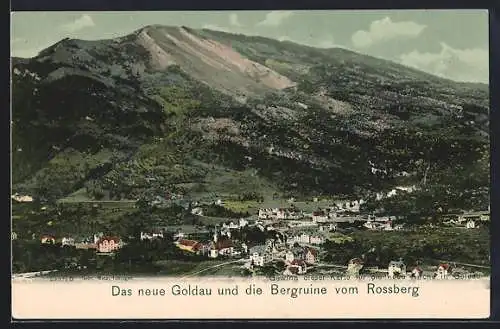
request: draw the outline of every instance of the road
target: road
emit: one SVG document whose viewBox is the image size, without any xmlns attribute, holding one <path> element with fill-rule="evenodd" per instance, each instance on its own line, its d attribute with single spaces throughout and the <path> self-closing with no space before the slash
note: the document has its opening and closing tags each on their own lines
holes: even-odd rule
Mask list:
<svg viewBox="0 0 500 329">
<path fill-rule="evenodd" d="M 32 278 L 37 276 L 44 275 L 50 273 L 58 271 L 56 270 L 46 270 L 48 271 L 29 272 L 24 273 L 20 273 L 12 274 L 12 279 L 14 280 L 19 279 Z"/>
<path fill-rule="evenodd" d="M 60 200 L 57 202 L 62 203 L 96 203 L 94 204 L 103 203 L 135 203 L 138 201 L 136 200 Z"/>
<path fill-rule="evenodd" d="M 189 274 L 181 278 L 181 279 L 197 275 L 198 274 L 212 269 L 224 266 L 229 264 L 238 263 L 243 263 L 247 261 L 247 259 L 239 259 L 231 261 L 219 264 L 209 267 L 203 269 Z"/>
<path fill-rule="evenodd" d="M 463 263 L 451 261 L 443 260 L 436 260 L 441 263 L 453 264 L 465 266 L 472 267 L 482 268 L 487 269 L 491 269 L 491 266 L 478 265 L 474 264 Z"/>
</svg>

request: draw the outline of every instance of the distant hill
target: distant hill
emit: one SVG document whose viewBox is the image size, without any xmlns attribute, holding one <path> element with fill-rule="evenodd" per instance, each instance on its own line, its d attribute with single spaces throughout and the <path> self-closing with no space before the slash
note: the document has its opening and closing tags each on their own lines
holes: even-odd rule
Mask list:
<svg viewBox="0 0 500 329">
<path fill-rule="evenodd" d="M 394 63 L 339 48 L 321 49 L 265 38 L 186 28 L 154 25 L 145 27 L 122 38 L 94 41 L 64 39 L 30 59 L 12 58 L 13 92 L 13 190 L 53 201 L 73 193 L 88 198 L 130 199 L 172 191 L 190 195 L 241 194 L 251 192 L 300 196 L 323 195 L 367 195 L 398 185 L 427 184 L 455 195 L 455 203 L 470 199 L 470 195 L 489 195 L 489 98 L 487 85 L 453 82 Z"/>
</svg>

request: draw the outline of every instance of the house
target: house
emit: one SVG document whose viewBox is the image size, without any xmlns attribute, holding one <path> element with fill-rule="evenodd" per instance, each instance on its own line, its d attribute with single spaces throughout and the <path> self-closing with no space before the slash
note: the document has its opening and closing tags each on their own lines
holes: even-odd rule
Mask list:
<svg viewBox="0 0 500 329">
<path fill-rule="evenodd" d="M 164 237 L 163 232 L 141 232 L 140 236 L 140 240 L 142 241 L 147 240 L 161 239 Z"/>
<path fill-rule="evenodd" d="M 229 222 L 223 223 L 222 228 L 227 230 L 232 229 L 238 229 L 240 226 L 237 224 L 231 221 Z"/>
<path fill-rule="evenodd" d="M 305 261 L 296 259 L 291 262 L 287 267 L 283 274 L 286 275 L 297 275 L 306 274 L 307 272 L 307 265 Z"/>
<path fill-rule="evenodd" d="M 404 224 L 397 224 L 399 225 L 395 225 L 393 229 L 399 231 L 404 230 Z"/>
<path fill-rule="evenodd" d="M 309 237 L 309 243 L 312 244 L 319 245 L 325 243 L 326 239 L 321 235 L 315 234 Z"/>
<path fill-rule="evenodd" d="M 271 259 L 271 257 L 267 250 L 266 246 L 262 245 L 258 245 L 251 248 L 250 247 L 249 253 L 250 257 L 249 258 L 252 265 L 257 266 L 262 266 Z"/>
<path fill-rule="evenodd" d="M 359 271 L 363 268 L 364 264 L 363 260 L 362 260 L 359 258 L 353 258 L 348 262 L 348 266 L 347 271 L 348 275 L 355 276 L 359 275 Z"/>
<path fill-rule="evenodd" d="M 278 251 L 276 247 L 276 240 L 274 239 L 266 239 L 265 244 L 266 250 L 271 253 L 277 253 Z"/>
<path fill-rule="evenodd" d="M 243 244 L 242 242 L 241 247 L 242 252 L 246 254 L 247 252 L 248 254 L 248 247 L 244 242 Z"/>
<path fill-rule="evenodd" d="M 276 214 L 276 219 L 285 219 L 287 218 L 287 214 L 285 209 L 279 209 Z"/>
<path fill-rule="evenodd" d="M 209 255 L 211 250 L 215 249 L 215 243 L 212 241 L 209 241 L 205 242 L 199 242 L 193 246 L 192 250 L 194 250 L 192 252 L 198 255 Z M 219 249 L 217 252 L 217 255 L 220 255 Z"/>
<path fill-rule="evenodd" d="M 19 202 L 33 202 L 34 198 L 28 195 L 20 195 L 16 193 L 17 194 L 12 195 L 11 198 L 16 201 Z"/>
<path fill-rule="evenodd" d="M 366 222 L 362 225 L 366 228 L 370 230 L 375 230 L 379 228 L 380 226 L 380 224 L 369 220 L 369 221 Z"/>
<path fill-rule="evenodd" d="M 307 264 L 313 264 L 317 262 L 318 260 L 318 250 L 309 247 L 305 247 L 304 250 L 304 260 L 306 263 Z"/>
<path fill-rule="evenodd" d="M 234 251 L 234 243 L 229 239 L 219 239 L 218 241 L 214 243 L 214 249 L 218 250 L 218 254 L 221 255 L 233 255 Z"/>
<path fill-rule="evenodd" d="M 242 218 L 240 218 L 239 221 L 239 227 L 241 228 L 247 226 L 248 226 L 249 222 L 246 220 Z"/>
<path fill-rule="evenodd" d="M 490 214 L 488 213 L 482 213 L 484 214 L 480 214 L 480 221 L 489 221 L 490 219 Z"/>
<path fill-rule="evenodd" d="M 359 212 L 360 210 L 360 205 L 361 205 L 363 201 L 361 201 L 361 202 L 357 200 L 355 201 L 346 202 L 345 207 L 346 210 L 350 212 Z"/>
<path fill-rule="evenodd" d="M 193 208 L 191 211 L 192 214 L 198 216 L 203 216 L 203 209 L 200 207 L 195 207 L 197 208 Z"/>
<path fill-rule="evenodd" d="M 180 249 L 189 252 L 194 253 L 198 251 L 201 246 L 201 244 L 197 241 L 193 240 L 183 239 L 182 238 L 173 243 Z"/>
<path fill-rule="evenodd" d="M 18 238 L 18 237 L 17 233 L 12 231 L 11 234 L 11 240 L 17 240 Z"/>
<path fill-rule="evenodd" d="M 185 234 L 182 232 L 179 231 L 177 232 L 173 235 L 173 239 L 176 240 L 181 239 L 185 237 Z"/>
<path fill-rule="evenodd" d="M 61 241 L 62 246 L 74 246 L 75 244 L 75 239 L 71 237 L 63 237 Z"/>
<path fill-rule="evenodd" d="M 323 221 L 328 220 L 328 216 L 324 211 L 320 210 L 321 211 L 314 211 L 312 214 L 312 220 L 315 222 L 319 221 Z"/>
<path fill-rule="evenodd" d="M 272 211 L 269 209 L 259 209 L 258 216 L 259 219 L 266 219 L 270 217 L 271 217 Z"/>
<path fill-rule="evenodd" d="M 411 277 L 417 279 L 422 277 L 423 271 L 420 267 L 416 266 L 416 268 L 415 266 L 411 272 Z"/>
<path fill-rule="evenodd" d="M 291 263 L 295 258 L 295 256 L 293 252 L 291 251 L 287 251 L 285 254 L 285 262 L 287 263 Z"/>
<path fill-rule="evenodd" d="M 318 228 L 320 232 L 327 232 L 336 231 L 337 227 L 338 226 L 334 223 L 321 223 L 318 227 Z"/>
<path fill-rule="evenodd" d="M 110 253 L 115 251 L 121 248 L 122 244 L 121 239 L 117 237 L 109 236 L 103 236 L 96 242 L 97 250 L 98 252 L 103 253 Z"/>
<path fill-rule="evenodd" d="M 436 271 L 435 276 L 436 279 L 446 279 L 451 272 L 451 268 L 450 268 L 449 264 L 439 264 Z"/>
<path fill-rule="evenodd" d="M 392 220 L 389 220 L 385 222 L 383 226 L 383 230 L 388 231 L 392 231 L 393 229 L 393 224 Z"/>
<path fill-rule="evenodd" d="M 401 259 L 397 261 L 392 261 L 389 263 L 388 270 L 388 274 L 389 278 L 394 279 L 392 278 L 402 277 L 406 276 L 406 266 L 402 260 Z"/>
<path fill-rule="evenodd" d="M 472 220 L 468 220 L 466 224 L 466 228 L 469 229 L 474 229 L 476 226 L 474 221 Z"/>
<path fill-rule="evenodd" d="M 219 254 L 217 249 L 210 249 L 208 255 L 209 258 L 217 258 Z"/>
<path fill-rule="evenodd" d="M 55 244 L 56 240 L 54 236 L 50 235 L 42 235 L 41 239 L 41 243 L 44 244 Z"/>
<path fill-rule="evenodd" d="M 104 234 L 101 232 L 94 234 L 92 238 L 90 238 L 94 240 L 93 241 L 97 246 L 97 242 L 103 237 L 104 237 Z"/>
<path fill-rule="evenodd" d="M 474 212 L 467 212 L 459 216 L 459 222 L 463 222 L 468 220 L 481 221 L 488 221 L 490 220 L 490 216 L 489 211 L 476 211 Z"/>
</svg>

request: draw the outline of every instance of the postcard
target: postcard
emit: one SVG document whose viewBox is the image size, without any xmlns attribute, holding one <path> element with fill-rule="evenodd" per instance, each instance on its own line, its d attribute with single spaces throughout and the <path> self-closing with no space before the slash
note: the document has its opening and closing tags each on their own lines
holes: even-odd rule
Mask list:
<svg viewBox="0 0 500 329">
<path fill-rule="evenodd" d="M 12 191 L 11 196 L 12 290 L 12 318 L 19 319 L 344 319 L 487 318 L 490 313 L 490 186 L 488 11 L 473 10 L 431 11 L 329 11 L 77 12 L 13 12 L 11 33 L 12 81 L 11 131 Z"/>
</svg>

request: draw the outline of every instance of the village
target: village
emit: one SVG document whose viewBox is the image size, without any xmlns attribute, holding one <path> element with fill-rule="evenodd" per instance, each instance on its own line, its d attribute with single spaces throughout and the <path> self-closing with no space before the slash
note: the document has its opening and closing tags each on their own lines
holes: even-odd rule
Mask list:
<svg viewBox="0 0 500 329">
<path fill-rule="evenodd" d="M 213 226 L 181 227 L 159 227 L 146 231 L 142 231 L 136 239 L 145 244 L 152 241 L 169 238 L 174 246 L 184 254 L 208 261 L 218 259 L 217 267 L 226 264 L 235 264 L 247 275 L 268 275 L 301 276 L 309 273 L 326 274 L 338 273 L 348 276 L 357 276 L 367 270 L 362 257 L 353 258 L 346 264 L 327 264 L 323 260 L 325 242 L 337 240 L 341 234 L 357 230 L 380 232 L 410 230 L 408 226 L 399 222 L 396 216 L 378 216 L 363 214 L 359 211 L 364 200 L 332 202 L 329 207 L 318 207 L 315 211 L 307 212 L 296 206 L 293 200 L 289 200 L 289 206 L 277 208 L 260 208 L 256 213 L 245 218 L 229 219 Z M 123 237 L 97 232 L 88 237 L 56 236 L 52 234 L 32 235 L 31 239 L 39 239 L 41 245 L 58 245 L 71 248 L 93 250 L 97 256 L 112 256 L 125 246 L 132 237 Z M 439 279 L 454 278 L 468 274 L 454 269 L 458 267 L 451 262 L 440 263 L 432 269 L 424 271 L 420 264 L 405 264 L 403 254 L 400 258 L 390 261 L 385 268 L 368 269 L 378 276 L 392 278 L 413 278 L 430 277 Z M 470 230 L 477 228 L 489 221 L 489 211 L 481 212 L 463 212 L 453 216 L 449 215 L 443 225 L 451 226 Z M 191 214 L 203 218 L 203 204 L 197 202 L 189 207 Z M 218 198 L 211 203 L 223 207 L 225 202 Z M 12 240 L 17 239 L 17 234 L 12 231 Z"/>
</svg>

